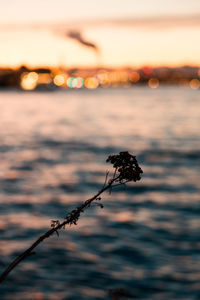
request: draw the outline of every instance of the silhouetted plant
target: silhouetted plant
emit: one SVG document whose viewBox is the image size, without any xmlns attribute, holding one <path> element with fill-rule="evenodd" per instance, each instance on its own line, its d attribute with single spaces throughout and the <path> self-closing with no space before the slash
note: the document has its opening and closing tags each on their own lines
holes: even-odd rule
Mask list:
<svg viewBox="0 0 200 300">
<path fill-rule="evenodd" d="M 62 221 L 56 220 L 51 220 L 51 229 L 42 235 L 26 250 L 13 261 L 0 276 L 0 283 L 4 280 L 11 271 L 22 261 L 27 257 L 35 253 L 32 251 L 44 240 L 49 237 L 55 233 L 59 236 L 59 229 L 65 229 L 66 225 L 77 225 L 80 215 L 87 208 L 93 203 L 99 205 L 102 209 L 103 207 L 102 203 L 96 202 L 101 200 L 100 195 L 107 190 L 111 192 L 112 188 L 121 185 L 134 181 L 135 182 L 140 180 L 141 178 L 140 176 L 143 172 L 139 166 L 135 156 L 131 155 L 128 151 L 125 152 L 121 152 L 116 155 L 111 155 L 107 158 L 106 162 L 110 162 L 113 166 L 115 172 L 109 177 L 109 172 L 106 173 L 105 180 L 104 184 L 100 191 L 91 198 L 87 200 L 75 209 L 70 212 Z"/>
</svg>

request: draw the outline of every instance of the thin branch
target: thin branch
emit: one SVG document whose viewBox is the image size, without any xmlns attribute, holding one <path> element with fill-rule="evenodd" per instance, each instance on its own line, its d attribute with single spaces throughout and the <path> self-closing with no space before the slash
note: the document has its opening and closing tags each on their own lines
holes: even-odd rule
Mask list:
<svg viewBox="0 0 200 300">
<path fill-rule="evenodd" d="M 105 179 L 103 187 L 103 189 L 106 185 L 109 173 L 109 171 L 106 171 Z"/>
<path fill-rule="evenodd" d="M 143 171 L 139 166 L 137 162 L 136 157 L 130 154 L 126 151 L 127 152 L 121 152 L 117 155 L 112 155 L 108 157 L 107 161 L 112 163 L 115 170 L 113 177 L 108 181 L 108 176 L 109 172 L 107 172 L 105 180 L 104 185 L 93 197 L 87 200 L 75 209 L 69 214 L 66 217 L 61 223 L 59 220 L 53 220 L 51 224 L 52 228 L 42 235 L 26 250 L 13 261 L 0 276 L 0 284 L 15 267 L 26 258 L 31 255 L 34 254 L 33 250 L 42 242 L 49 237 L 55 233 L 59 236 L 58 230 L 65 229 L 65 225 L 76 225 L 81 213 L 83 213 L 86 208 L 90 207 L 90 206 L 94 200 L 101 200 L 100 195 L 107 190 L 111 192 L 112 188 L 126 183 L 132 181 L 136 182 L 136 181 L 140 180 L 140 175 Z"/>
<path fill-rule="evenodd" d="M 72 211 L 66 219 L 62 222 L 57 221 L 57 225 L 42 235 L 26 250 L 13 261 L 0 276 L 0 283 L 4 280 L 11 271 L 22 261 L 29 256 L 33 254 L 33 250 L 42 242 L 46 239 L 48 238 L 55 233 L 59 234 L 58 233 L 58 230 L 65 228 L 65 225 L 70 225 L 75 224 L 76 226 L 76 223 L 80 215 L 84 210 L 85 209 L 90 206 L 93 201 L 97 199 L 100 195 L 111 187 L 113 183 L 117 178 L 117 177 L 109 181 L 107 185 L 103 187 L 100 191 L 91 198 L 85 201 L 83 204 L 76 208 L 76 210 Z"/>
</svg>

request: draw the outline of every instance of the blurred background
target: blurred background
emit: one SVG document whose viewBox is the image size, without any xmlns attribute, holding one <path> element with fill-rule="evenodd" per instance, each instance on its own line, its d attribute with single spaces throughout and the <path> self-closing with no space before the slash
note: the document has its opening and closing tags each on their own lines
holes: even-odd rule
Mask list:
<svg viewBox="0 0 200 300">
<path fill-rule="evenodd" d="M 19 265 L 1 285 L 1 299 L 6 300 L 79 300 L 118 299 L 109 295 L 109 290 L 122 289 L 129 299 L 174 300 L 198 300 L 200 296 L 200 242 L 199 238 L 200 220 L 199 184 L 200 166 L 200 135 L 199 131 L 200 109 L 200 2 L 196 0 L 161 1 L 157 0 L 122 0 L 81 1 L 47 0 L 40 1 L 8 0 L 1 3 L 0 16 L 0 154 L 0 271 L 4 270 L 8 264 L 46 230 L 50 228 L 51 219 L 62 219 L 75 207 L 99 190 L 104 183 L 106 170 L 112 171 L 112 167 L 105 163 L 107 156 L 122 151 L 129 151 L 136 156 L 144 172 L 140 182 L 115 189 L 111 195 L 105 194 L 102 202 L 105 209 L 93 205 L 80 218 L 78 225 L 61 232 L 60 237 L 52 236 L 36 249 L 36 254 Z"/>
</svg>

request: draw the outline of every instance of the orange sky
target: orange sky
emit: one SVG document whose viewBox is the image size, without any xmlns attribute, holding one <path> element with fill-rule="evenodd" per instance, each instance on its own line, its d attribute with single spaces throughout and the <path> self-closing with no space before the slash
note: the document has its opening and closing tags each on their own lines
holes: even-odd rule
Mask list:
<svg viewBox="0 0 200 300">
<path fill-rule="evenodd" d="M 100 1 L 101 5 L 96 7 L 91 0 L 83 1 L 77 0 L 76 4 L 58 0 L 56 7 L 53 1 L 44 1 L 42 6 L 36 6 L 38 0 L 29 2 L 29 7 L 24 0 L 16 0 L 13 5 L 19 4 L 16 7 L 17 13 L 9 9 L 9 2 L 11 7 L 11 0 L 7 0 L 5 4 L 1 4 L 0 19 L 0 38 L 1 42 L 0 53 L 0 66 L 17 66 L 24 64 L 31 66 L 47 65 L 56 66 L 60 65 L 69 66 L 94 66 L 98 65 L 121 66 L 164 65 L 174 66 L 187 64 L 200 65 L 200 1 L 193 0 L 189 1 L 177 0 L 175 5 L 171 0 L 161 6 L 159 0 L 141 0 L 139 5 L 137 1 L 124 0 L 122 6 L 122 1 Z M 87 47 L 78 41 L 67 36 L 70 30 L 78 32 L 83 40 L 96 45 L 100 51 L 96 51 L 94 47 Z M 102 6 L 107 2 L 107 8 Z M 93 10 L 88 11 L 92 6 Z"/>
</svg>

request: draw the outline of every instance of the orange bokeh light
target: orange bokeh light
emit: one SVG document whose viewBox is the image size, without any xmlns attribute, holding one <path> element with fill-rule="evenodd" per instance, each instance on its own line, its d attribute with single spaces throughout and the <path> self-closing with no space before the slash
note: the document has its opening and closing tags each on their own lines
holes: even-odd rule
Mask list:
<svg viewBox="0 0 200 300">
<path fill-rule="evenodd" d="M 29 72 L 31 73 L 26 73 L 22 74 L 21 81 L 20 86 L 21 84 L 22 89 L 27 90 L 34 90 L 36 88 L 38 79 L 38 74 L 35 72 Z"/>
<path fill-rule="evenodd" d="M 199 89 L 200 85 L 200 81 L 197 79 L 192 79 L 189 84 L 191 88 L 195 90 Z"/>
<path fill-rule="evenodd" d="M 129 75 L 129 80 L 133 82 L 134 83 L 138 82 L 140 80 L 140 76 L 138 72 L 134 71 L 136 72 L 131 72 Z"/>
<path fill-rule="evenodd" d="M 91 89 L 96 89 L 99 85 L 99 81 L 94 77 L 89 77 L 85 79 L 84 84 L 86 88 Z"/>
<path fill-rule="evenodd" d="M 159 80 L 156 78 L 150 78 L 148 82 L 148 86 L 151 88 L 156 89 L 154 88 L 158 88 L 159 84 Z"/>
<path fill-rule="evenodd" d="M 59 74 L 54 77 L 53 81 L 56 86 L 60 86 L 64 85 L 66 81 L 65 74 Z"/>
</svg>

